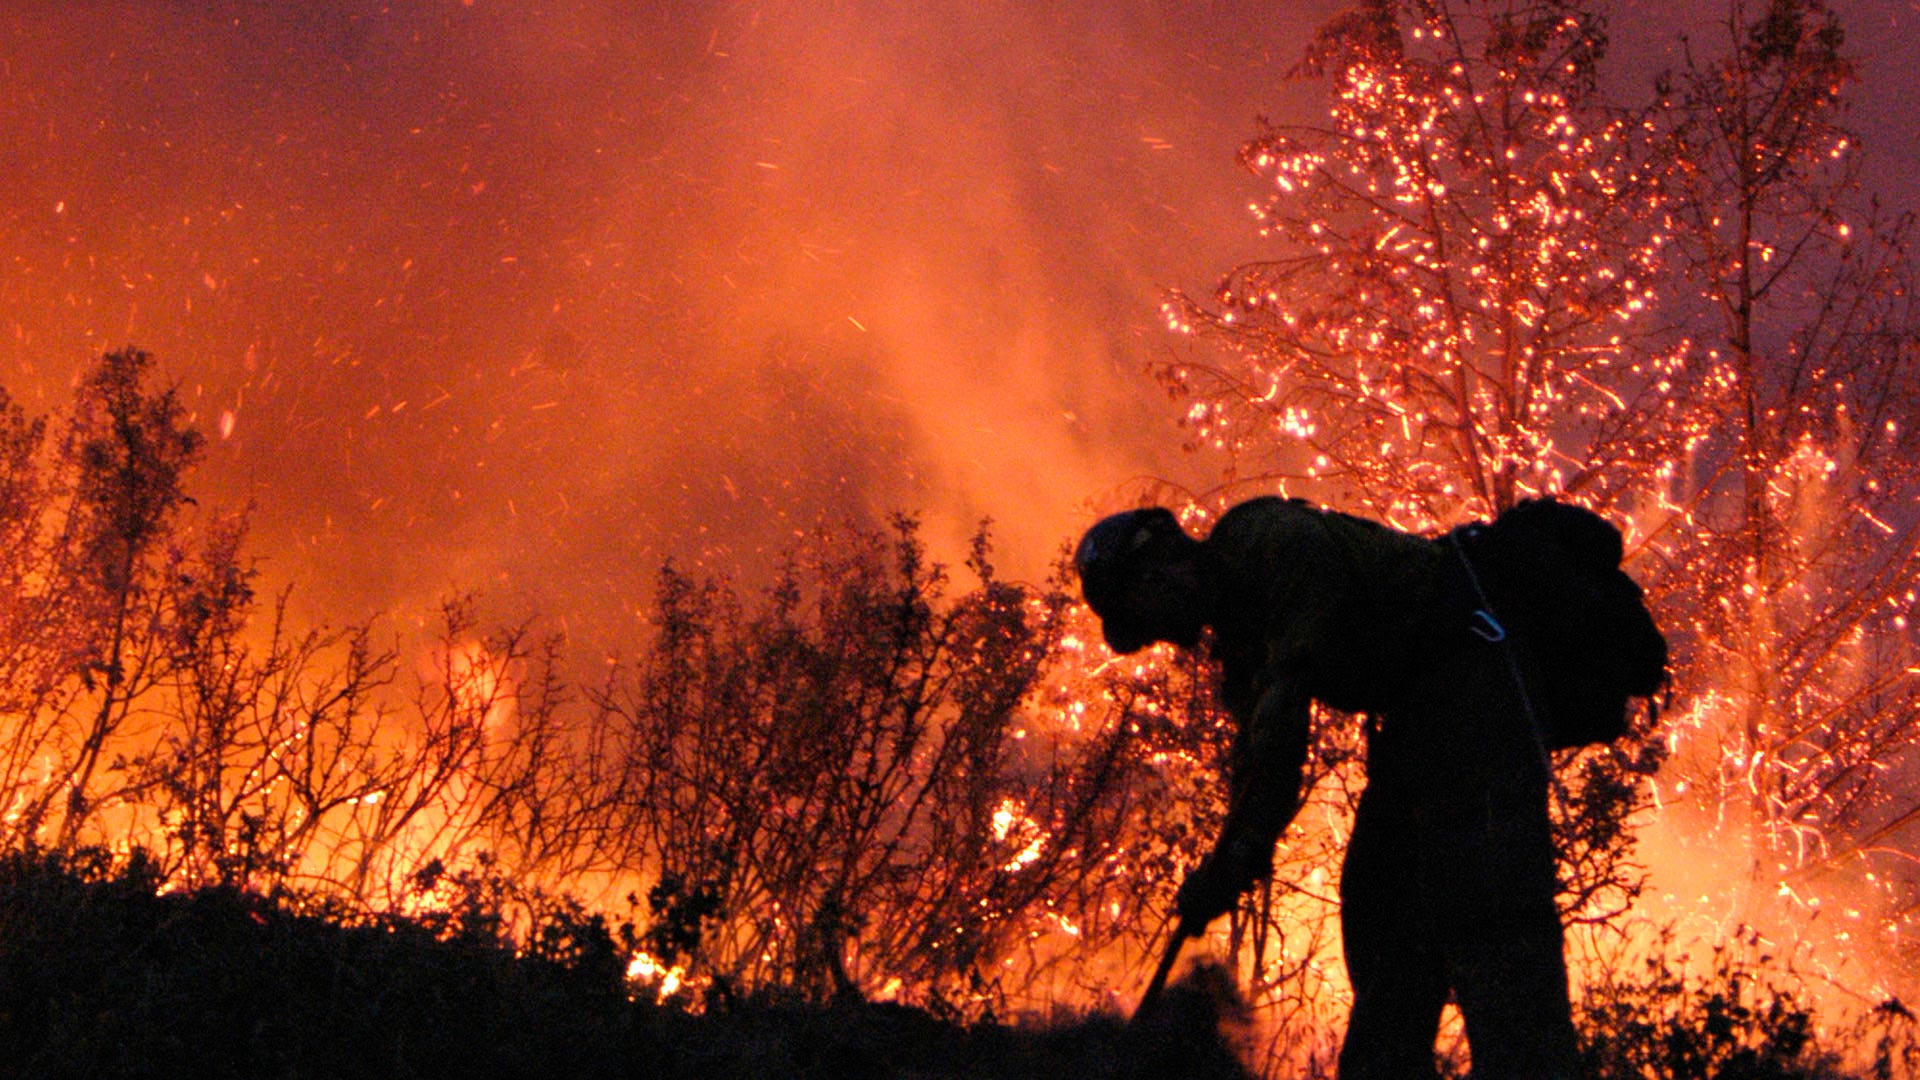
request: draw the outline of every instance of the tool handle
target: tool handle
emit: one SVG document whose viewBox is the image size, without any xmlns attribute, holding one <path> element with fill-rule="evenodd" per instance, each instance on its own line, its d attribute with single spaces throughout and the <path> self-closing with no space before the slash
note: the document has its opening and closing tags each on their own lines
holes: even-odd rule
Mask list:
<svg viewBox="0 0 1920 1080">
<path fill-rule="evenodd" d="M 1186 940 L 1197 936 L 1204 931 L 1204 927 L 1195 927 L 1183 918 L 1178 924 L 1144 993 L 1134 1014 L 1136 1020 L 1150 1013 L 1163 992 L 1166 982 Z"/>
</svg>

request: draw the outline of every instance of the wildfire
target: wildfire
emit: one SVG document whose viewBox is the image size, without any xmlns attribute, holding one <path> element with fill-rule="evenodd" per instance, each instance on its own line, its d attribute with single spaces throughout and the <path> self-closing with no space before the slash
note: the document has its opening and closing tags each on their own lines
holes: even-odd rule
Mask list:
<svg viewBox="0 0 1920 1080">
<path fill-rule="evenodd" d="M 995 247 L 990 283 L 1006 306 L 952 320 L 929 268 L 951 255 L 928 236 L 1012 229 L 1009 220 L 964 217 L 1006 198 L 952 201 L 883 245 L 848 222 L 713 245 L 690 208 L 717 199 L 782 223 L 772 184 L 861 213 L 944 201 L 808 183 L 804 148 L 710 125 L 707 101 L 743 101 L 752 74 L 710 47 L 659 85 L 690 87 L 636 110 L 617 71 L 596 69 L 581 93 L 503 93 L 473 73 L 545 92 L 563 72 L 513 39 L 504 65 L 398 64 L 403 32 L 311 34 L 263 8 L 247 24 L 263 43 L 284 32 L 302 77 L 229 114 L 189 70 L 95 42 L 109 27 L 21 36 L 8 106 L 38 190 L 21 196 L 7 340 L 22 402 L 69 382 L 59 359 L 104 338 L 152 343 L 180 380 L 181 405 L 211 437 L 212 504 L 259 488 L 298 506 L 293 525 L 262 513 L 268 564 L 293 564 L 301 600 L 377 608 L 397 539 L 443 532 L 434 558 L 520 581 L 578 574 L 544 614 L 631 628 L 643 602 L 630 570 L 664 551 L 745 556 L 828 504 L 988 503 L 941 485 L 975 473 L 1022 518 L 1024 556 L 1046 545 L 1112 453 L 1071 410 L 1067 445 L 1039 441 L 1059 401 L 1023 374 L 1013 385 L 1048 412 L 979 419 L 953 409 L 989 349 L 911 339 L 902 325 L 1012 327 L 1027 341 L 1074 336 L 1025 312 L 1044 276 L 1047 318 L 1068 318 L 1081 293 Z M 1231 454 L 1230 482 L 1316 496 L 1414 530 L 1446 527 L 1528 494 L 1568 491 L 1633 521 L 1631 548 L 1699 658 L 1660 735 L 1670 755 L 1646 832 L 1664 912 L 1730 935 L 1752 899 L 1814 926 L 1828 969 L 1911 922 L 1865 927 L 1916 887 L 1907 868 L 1916 705 L 1913 445 L 1904 388 L 1859 404 L 1894 364 L 1894 326 L 1844 321 L 1877 301 L 1794 276 L 1824 235 L 1862 254 L 1886 243 L 1878 229 L 1792 193 L 1811 234 L 1741 235 L 1693 268 L 1732 320 L 1779 297 L 1820 308 L 1821 326 L 1761 325 L 1740 343 L 1674 315 L 1688 227 L 1731 235 L 1741 216 L 1684 200 L 1708 169 L 1657 173 L 1645 157 L 1647 119 L 1594 105 L 1580 20 L 1536 28 L 1566 68 L 1474 54 L 1482 28 L 1406 4 L 1393 56 L 1340 56 L 1319 122 L 1272 129 L 1244 154 L 1262 189 L 1250 211 L 1276 257 L 1235 272 L 1207 302 L 1169 301 L 1165 324 L 1194 342 L 1164 374 L 1195 446 Z M 825 701 L 854 664 L 792 662 L 785 687 L 741 689 L 753 665 L 723 671 L 720 622 L 625 713 L 602 707 L 599 667 L 542 703 L 529 651 L 463 626 L 440 644 L 383 653 L 377 635 L 281 641 L 276 611 L 238 647 L 147 670 L 151 699 L 111 698 L 123 664 L 89 654 L 98 626 L 40 655 L 8 652 L 0 823 L 21 847 L 52 843 L 66 812 L 116 852 L 150 844 L 187 888 L 197 880 L 335 890 L 362 908 L 447 917 L 467 901 L 452 873 L 617 896 L 668 859 L 629 842 L 636 805 L 687 825 L 665 849 L 693 867 L 670 898 L 695 928 L 721 910 L 764 970 L 869 956 L 888 946 L 939 975 L 852 966 L 863 990 L 909 1001 L 976 947 L 998 971 L 1046 965 L 993 939 L 1073 938 L 1072 1000 L 1138 982 L 1134 952 L 1208 830 L 1218 753 L 1168 650 L 1116 659 L 1079 623 L 1048 643 L 1073 678 L 999 728 L 937 753 L 928 744 L 970 701 L 928 710 L 864 746 L 897 748 L 838 790 L 808 785 L 849 759 L 808 755 L 895 683 L 812 715 L 790 684 L 817 673 Z M 1345 839 L 1337 792 L 1324 792 L 1311 841 L 1294 836 L 1272 905 L 1286 940 L 1226 933 L 1254 985 L 1339 1004 L 1328 845 Z M 883 909 L 803 909 L 825 888 L 934 881 L 902 902 L 934 907 L 946 833 L 964 826 L 978 919 L 920 953 Z M 857 303 L 796 319 L 794 355 L 754 352 L 696 306 L 706 291 L 766 326 L 784 249 L 814 283 L 855 261 L 884 266 Z M 136 622 L 157 628 L 146 657 L 157 666 L 199 644 L 186 617 L 219 599 L 193 558 L 199 519 L 156 544 Z M 1113 764 L 1165 818 L 1086 795 L 1087 778 L 1036 779 L 1056 755 L 1119 732 Z M 0 605 L 22 639 L 81 605 L 29 566 Z M 767 844 L 845 831 L 926 863 L 863 865 L 867 851 L 762 861 Z M 1067 875 L 1084 896 L 1028 900 L 1081 840 L 1058 823 L 1079 811 L 1120 838 Z M 916 193 L 951 162 L 949 125 L 919 144 L 912 122 L 886 125 L 887 153 L 818 157 L 926 162 Z M 626 966 L 635 993 L 664 999 L 701 985 L 706 955 L 671 965 L 642 950 Z M 902 781 L 932 761 L 941 782 L 986 784 L 942 809 L 930 837 L 887 829 L 948 792 Z M 760 366 L 702 379 L 700 342 L 631 337 L 652 324 L 687 327 Z M 756 147 L 739 169 L 651 135 L 653 121 Z M 644 719 L 701 711 L 718 721 L 632 753 L 616 740 Z M 384 71 L 459 84 L 363 94 L 331 81 Z M 920 429 L 968 468 L 913 473 Z M 564 121 L 488 109 L 494 98 L 574 107 Z M 1808 153 L 1851 163 L 1850 140 L 1809 128 Z M 442 584 L 438 562 L 392 573 L 405 594 Z M 605 210 L 661 196 L 624 234 Z M 1071 445 L 1062 468 L 1034 470 L 1032 446 Z M 808 92 L 869 81 L 824 64 Z M 1892 262 L 1857 272 L 1890 292 L 1907 287 Z M 767 915 L 749 902 L 777 883 L 796 899 Z M 486 562 L 546 537 L 560 554 Z M 919 353 L 963 356 L 950 385 Z M 132 114 L 190 88 L 195 108 Z M 602 401 L 644 405 L 630 418 L 594 420 Z M 1001 488 L 1046 473 L 1047 499 Z M 98 741 L 83 725 L 97 714 L 125 724 Z M 341 41 L 357 62 L 308 62 Z M 649 232 L 695 260 L 660 259 Z M 820 357 L 857 342 L 843 371 Z M 139 195 L 158 176 L 165 214 Z M 546 534 L 486 534 L 488 520 Z M 734 801 L 694 804 L 699 784 Z M 1144 137 L 1155 153 L 1192 140 Z M 632 157 L 614 143 L 649 131 Z M 34 681 L 71 662 L 57 688 Z"/>
</svg>

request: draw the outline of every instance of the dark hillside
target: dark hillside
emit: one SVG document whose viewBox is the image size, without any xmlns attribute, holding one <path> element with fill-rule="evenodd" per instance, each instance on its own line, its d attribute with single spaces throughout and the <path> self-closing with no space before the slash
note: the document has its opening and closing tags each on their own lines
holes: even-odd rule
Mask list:
<svg viewBox="0 0 1920 1080">
<path fill-rule="evenodd" d="M 517 903 L 534 913 L 533 945 L 517 950 L 505 942 L 504 896 L 468 879 L 453 909 L 407 918 L 219 889 L 159 894 L 160 877 L 148 859 L 77 853 L 0 856 L 0 1077 L 491 1078 L 701 1080 L 1082 1080 L 1251 1080 L 1235 1049 L 1246 1018 L 1222 971 L 1205 967 L 1171 989 L 1154 1021 L 1136 1028 L 1111 1015 L 1051 1026 L 960 1024 L 905 1006 L 854 1002 L 828 1005 L 748 999 L 716 1004 L 700 1015 L 630 997 L 625 972 L 629 932 L 567 903 Z M 1589 990 L 1581 1021 L 1586 1073 L 1595 1080 L 1830 1080 L 1920 1076 L 1920 1049 L 1911 1012 L 1889 1000 L 1850 1027 L 1826 1028 L 1761 958 L 1729 949 L 1705 980 L 1682 976 L 1661 960 Z M 1322 1062 L 1301 1075 L 1323 1076 L 1332 1063 Z"/>
<path fill-rule="evenodd" d="M 451 1077 L 844 1078 L 1246 1076 L 1217 1032 L 1219 1009 L 1199 991 L 1185 990 L 1151 1032 L 1135 1030 L 1110 1017 L 1044 1030 L 949 1024 L 918 1010 L 886 1005 L 799 1006 L 743 1002 L 699 1016 L 628 999 L 622 950 L 599 917 L 549 915 L 533 948 L 517 954 L 498 939 L 491 911 L 469 910 L 425 920 L 310 912 L 227 889 L 158 896 L 158 876 L 139 858 L 126 866 L 97 854 L 65 859 L 42 855 L 0 859 L 0 1075 L 12 1077 Z"/>
</svg>

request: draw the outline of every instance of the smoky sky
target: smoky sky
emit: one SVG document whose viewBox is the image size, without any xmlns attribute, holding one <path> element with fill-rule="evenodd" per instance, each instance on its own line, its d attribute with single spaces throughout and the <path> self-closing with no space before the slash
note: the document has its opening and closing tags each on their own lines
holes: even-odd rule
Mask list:
<svg viewBox="0 0 1920 1080">
<path fill-rule="evenodd" d="M 1283 78 L 1333 0 L 1265 5 L 1156 2 L 778 3 L 11 3 L 0 15 L 0 119 L 8 138 L 0 176 L 0 368 L 9 391 L 39 411 L 59 407 L 88 357 L 130 343 L 153 350 L 211 440 L 196 489 L 203 505 L 248 507 L 264 575 L 328 619 L 419 609 L 452 590 L 477 589 L 508 607 L 596 626 L 617 625 L 645 606 L 661 558 L 751 574 L 812 521 L 920 511 L 935 552 L 952 560 L 979 519 L 991 517 L 1008 571 L 1037 578 L 1069 535 L 1147 476 L 1204 487 L 1208 468 L 1183 456 L 1172 410 L 1141 369 L 1188 346 L 1163 331 L 1157 301 L 1167 285 L 1204 289 L 1235 260 L 1257 253 L 1244 205 L 1258 190 L 1233 157 L 1259 117 L 1313 116 L 1319 90 Z M 1892 106 L 1920 16 L 1905 2 L 1845 9 L 1866 68 L 1855 121 L 1888 132 L 1875 152 L 1910 161 L 1913 136 Z M 1646 9 L 1626 4 L 1621 34 L 1653 34 Z M 1869 178 L 1904 183 L 1899 166 Z"/>
</svg>

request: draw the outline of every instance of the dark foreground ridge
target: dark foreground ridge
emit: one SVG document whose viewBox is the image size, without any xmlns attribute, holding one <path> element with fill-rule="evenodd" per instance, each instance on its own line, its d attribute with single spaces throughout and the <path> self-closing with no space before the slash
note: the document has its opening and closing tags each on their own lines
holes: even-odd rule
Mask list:
<svg viewBox="0 0 1920 1080">
<path fill-rule="evenodd" d="M 625 950 L 601 917 L 562 903 L 535 910 L 533 943 L 517 951 L 503 943 L 502 910 L 527 901 L 472 887 L 442 910 L 412 918 L 374 915 L 217 889 L 159 895 L 160 873 L 150 862 L 85 851 L 75 856 L 0 854 L 0 1079 L 69 1077 L 330 1078 L 805 1080 L 1251 1080 L 1233 1049 L 1247 1022 L 1226 973 L 1204 966 L 1169 990 L 1147 1023 L 1103 1015 L 1048 1027 L 955 1023 L 903 1006 L 862 1003 L 813 1005 L 744 1000 L 699 1015 L 629 997 Z M 1730 950 L 1707 979 L 1689 979 L 1660 962 L 1589 989 L 1580 1020 L 1583 1076 L 1598 1080 L 1920 1080 L 1920 1023 L 1894 1000 L 1824 1037 L 1810 1010 L 1769 973 Z"/>
<path fill-rule="evenodd" d="M 0 860 L 0 1077 L 448 1077 L 849 1078 L 1247 1078 L 1219 1028 L 1231 998 L 1190 985 L 1174 988 L 1151 1024 L 1132 1026 L 1110 1016 L 1044 1029 L 954 1024 L 900 1005 L 809 1006 L 744 1003 L 698 1016 L 628 998 L 624 955 L 598 916 L 547 924 L 535 945 L 517 956 L 483 920 L 414 920 L 304 911 L 229 889 L 157 896 L 158 874 L 139 860 L 123 866 L 104 856 L 13 855 Z"/>
</svg>

